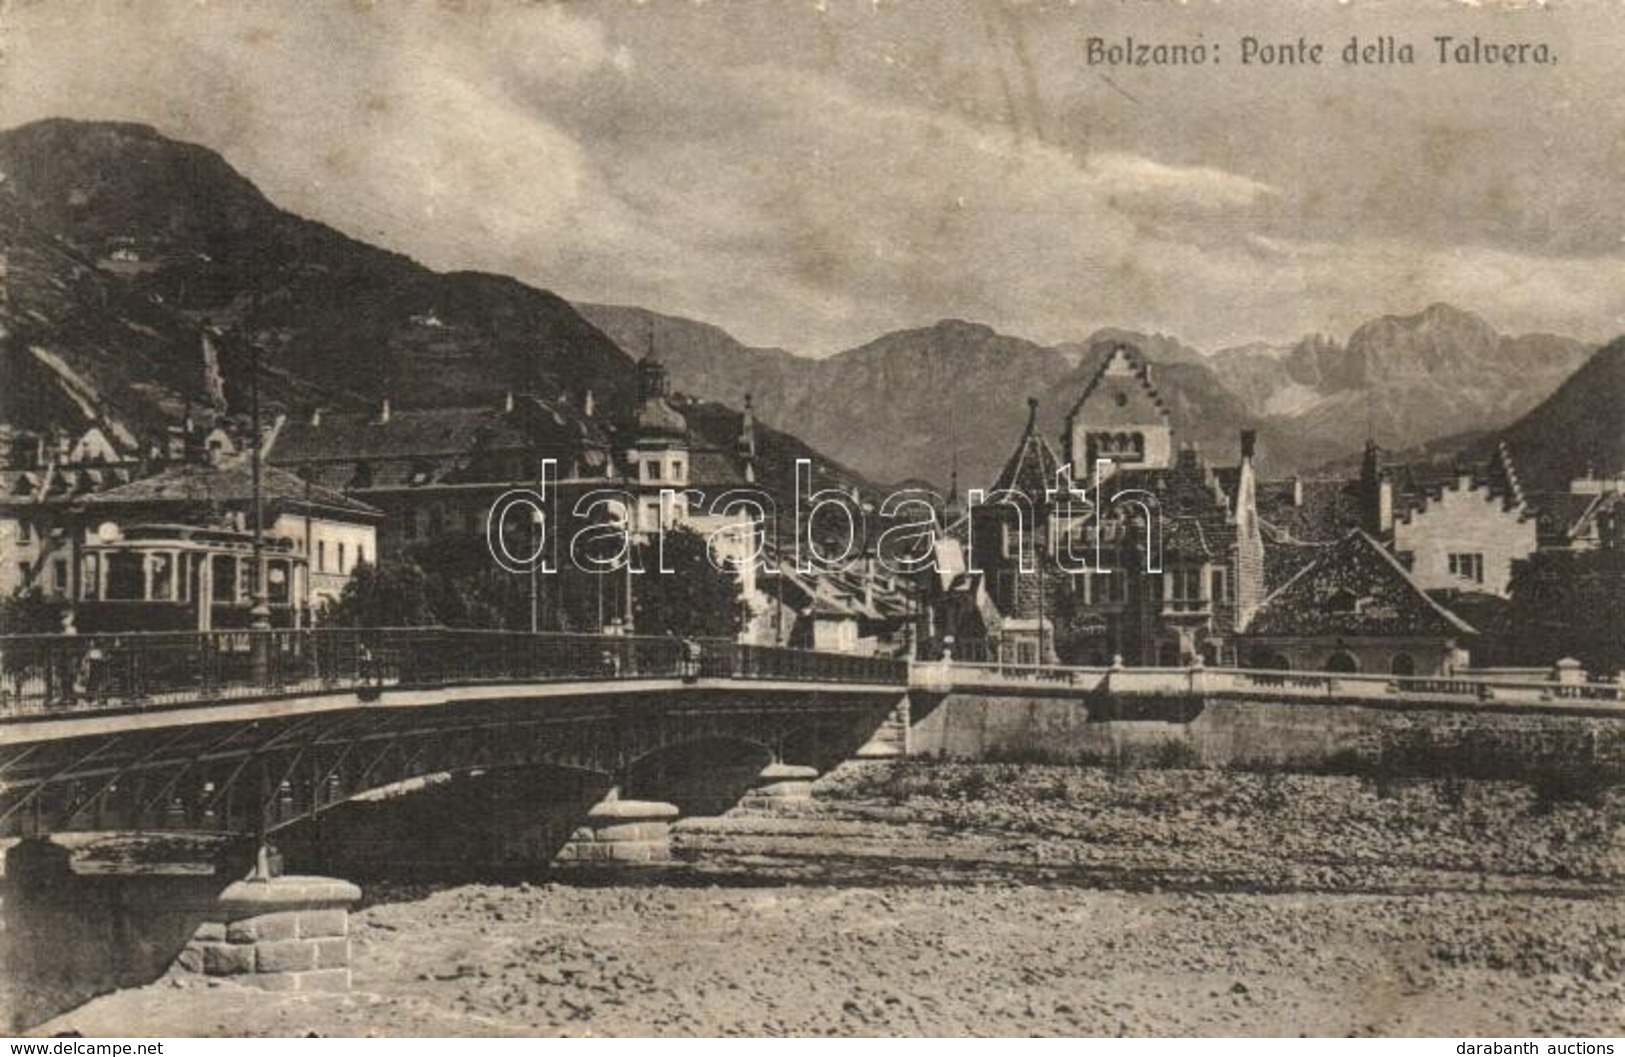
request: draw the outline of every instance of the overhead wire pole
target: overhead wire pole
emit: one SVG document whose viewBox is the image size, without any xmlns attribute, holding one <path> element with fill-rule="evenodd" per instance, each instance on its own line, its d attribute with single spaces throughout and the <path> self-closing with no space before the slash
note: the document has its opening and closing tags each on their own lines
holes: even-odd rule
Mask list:
<svg viewBox="0 0 1625 1057">
<path fill-rule="evenodd" d="M 259 345 L 251 337 L 249 343 L 250 371 L 250 411 L 251 509 L 252 524 L 251 559 L 253 572 L 251 605 L 249 613 L 252 643 L 252 663 L 256 682 L 263 686 L 269 677 L 271 623 L 267 592 L 263 534 L 262 447 L 261 418 L 259 384 Z"/>
</svg>

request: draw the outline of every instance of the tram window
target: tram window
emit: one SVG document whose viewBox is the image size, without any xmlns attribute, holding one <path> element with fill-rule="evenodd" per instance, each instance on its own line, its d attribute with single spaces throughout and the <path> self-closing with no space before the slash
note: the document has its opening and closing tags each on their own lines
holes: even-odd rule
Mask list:
<svg viewBox="0 0 1625 1057">
<path fill-rule="evenodd" d="M 151 581 L 150 599 L 163 601 L 172 600 L 175 594 L 174 565 L 172 558 L 166 554 L 153 554 L 148 557 Z"/>
<path fill-rule="evenodd" d="M 235 558 L 229 555 L 217 555 L 212 555 L 212 588 L 211 597 L 213 602 L 230 603 L 236 601 L 237 572 Z"/>
<path fill-rule="evenodd" d="M 269 565 L 267 578 L 268 584 L 268 601 L 272 604 L 286 604 L 289 600 L 289 591 L 290 587 L 287 563 L 277 562 Z"/>
<path fill-rule="evenodd" d="M 106 598 L 110 600 L 144 600 L 144 581 L 141 556 L 133 553 L 113 553 L 108 556 Z"/>
</svg>

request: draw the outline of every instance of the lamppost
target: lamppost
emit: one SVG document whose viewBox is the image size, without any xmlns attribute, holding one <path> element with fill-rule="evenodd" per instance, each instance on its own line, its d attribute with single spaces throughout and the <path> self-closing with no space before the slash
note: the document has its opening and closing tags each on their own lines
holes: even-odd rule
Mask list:
<svg viewBox="0 0 1625 1057">
<path fill-rule="evenodd" d="M 249 611 L 252 645 L 252 664 L 255 681 L 263 685 L 269 675 L 271 621 L 266 586 L 263 538 L 262 450 L 261 417 L 259 391 L 259 346 L 252 338 L 249 342 L 250 366 L 250 406 L 251 428 L 250 438 L 252 509 L 251 561 L 253 570 L 251 607 Z"/>
<path fill-rule="evenodd" d="M 532 559 L 530 563 L 530 629 L 532 634 L 539 632 L 538 580 L 538 567 L 543 546 L 545 523 L 545 516 L 542 510 L 532 507 L 531 528 Z"/>
</svg>

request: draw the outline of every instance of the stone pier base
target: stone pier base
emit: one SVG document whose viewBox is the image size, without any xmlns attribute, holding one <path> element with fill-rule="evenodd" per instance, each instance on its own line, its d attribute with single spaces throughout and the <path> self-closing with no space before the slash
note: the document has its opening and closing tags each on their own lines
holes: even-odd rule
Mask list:
<svg viewBox="0 0 1625 1057">
<path fill-rule="evenodd" d="M 235 882 L 220 895 L 221 920 L 204 923 L 180 958 L 181 967 L 269 990 L 348 991 L 351 985 L 348 911 L 362 896 L 359 887 L 341 880 L 306 876 L 284 876 Z"/>
<path fill-rule="evenodd" d="M 743 797 L 742 806 L 759 807 L 810 801 L 812 797 L 812 786 L 819 774 L 816 768 L 784 763 L 773 763 L 764 768 L 758 777 L 757 782 Z"/>
<path fill-rule="evenodd" d="M 589 810 L 586 824 L 576 829 L 556 860 L 561 865 L 586 866 L 612 866 L 665 863 L 671 859 L 671 826 L 680 811 L 675 805 L 658 801 L 624 800 L 613 794 Z"/>
<path fill-rule="evenodd" d="M 910 754 L 911 713 L 909 700 L 905 697 L 869 735 L 867 739 L 852 756 L 858 760 L 884 760 L 900 758 Z"/>
</svg>

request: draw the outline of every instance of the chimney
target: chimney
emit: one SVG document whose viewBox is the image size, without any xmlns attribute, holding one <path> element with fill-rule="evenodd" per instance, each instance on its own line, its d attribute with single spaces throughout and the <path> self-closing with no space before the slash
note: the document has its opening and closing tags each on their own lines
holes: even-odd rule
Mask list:
<svg viewBox="0 0 1625 1057">
<path fill-rule="evenodd" d="M 1375 499 L 1374 522 L 1375 535 L 1385 536 L 1393 529 L 1393 485 L 1391 473 L 1387 470 L 1381 470 Z"/>
<path fill-rule="evenodd" d="M 386 397 L 381 401 L 375 423 L 380 425 L 389 423 L 391 416 L 391 408 L 389 399 Z"/>
<path fill-rule="evenodd" d="M 1300 476 L 1295 475 L 1291 480 L 1292 486 L 1292 499 L 1294 508 L 1301 508 L 1303 504 L 1303 483 Z"/>
<path fill-rule="evenodd" d="M 1255 457 L 1257 431 L 1250 429 L 1245 429 L 1240 432 L 1240 453 L 1243 461 L 1250 461 Z"/>
<path fill-rule="evenodd" d="M 320 406 L 313 406 L 310 412 L 308 420 L 310 427 L 320 427 L 322 420 L 322 410 Z"/>
<path fill-rule="evenodd" d="M 584 394 L 582 410 L 585 417 L 590 418 L 594 417 L 595 411 L 595 400 L 593 391 L 589 387 Z"/>
<path fill-rule="evenodd" d="M 504 393 L 502 409 L 504 413 L 513 413 L 515 406 L 515 400 L 513 392 L 511 390 Z"/>
<path fill-rule="evenodd" d="M 1457 472 L 1456 482 L 1458 490 L 1465 492 L 1473 490 L 1473 474 L 1469 471 L 1464 469 Z"/>
</svg>

